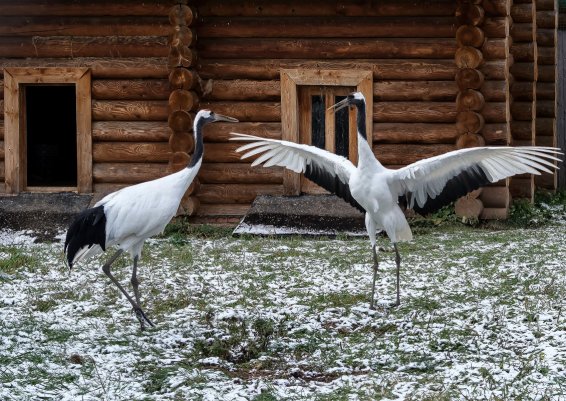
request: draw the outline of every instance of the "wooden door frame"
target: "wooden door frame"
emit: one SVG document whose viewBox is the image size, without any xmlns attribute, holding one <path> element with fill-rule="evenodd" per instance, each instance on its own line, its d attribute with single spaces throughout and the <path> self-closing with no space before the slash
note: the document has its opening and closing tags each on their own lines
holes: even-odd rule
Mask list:
<svg viewBox="0 0 566 401">
<path fill-rule="evenodd" d="M 305 69 L 281 69 L 280 73 L 281 85 L 281 108 L 282 130 L 282 139 L 293 142 L 299 143 L 299 111 L 298 86 L 309 85 L 332 86 L 351 86 L 363 94 L 366 100 L 366 126 L 368 141 L 372 147 L 373 84 L 373 75 L 371 70 L 335 70 Z M 300 174 L 285 169 L 283 179 L 284 191 L 285 195 L 300 195 Z"/>
<path fill-rule="evenodd" d="M 5 139 L 5 175 L 6 193 L 18 194 L 26 189 L 26 161 L 24 119 L 24 92 L 20 89 L 27 84 L 75 84 L 76 95 L 77 155 L 77 184 L 76 191 L 80 193 L 92 193 L 92 142 L 91 119 L 91 74 L 89 68 L 71 68 L 61 67 L 39 68 L 4 68 Z M 55 192 L 74 188 L 49 187 L 37 190 Z"/>
</svg>

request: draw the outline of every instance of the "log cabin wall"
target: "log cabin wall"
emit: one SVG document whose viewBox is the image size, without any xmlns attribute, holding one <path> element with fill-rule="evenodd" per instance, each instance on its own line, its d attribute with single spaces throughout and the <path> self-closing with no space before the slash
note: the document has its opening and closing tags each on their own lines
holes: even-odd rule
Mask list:
<svg viewBox="0 0 566 401">
<path fill-rule="evenodd" d="M 167 64 L 167 38 L 171 31 L 168 15 L 173 3 L 169 1 L 109 1 L 75 2 L 64 0 L 7 0 L 0 3 L 0 81 L 5 67 L 89 67 L 92 75 L 92 124 L 93 190 L 99 195 L 123 186 L 158 177 L 167 173 L 169 146 L 169 134 L 166 123 L 168 115 L 167 100 L 170 93 Z M 4 182 L 4 128 L 2 111 L 0 119 L 0 180 Z M 0 106 L 3 112 L 3 82 L 0 86 Z"/>
<path fill-rule="evenodd" d="M 455 81 L 456 21 L 454 1 L 405 1 L 391 0 L 376 2 L 342 1 L 237 1 L 203 0 L 192 2 L 199 15 L 195 29 L 197 33 L 198 72 L 202 80 L 201 106 L 238 118 L 241 122 L 235 125 L 218 123 L 205 127 L 205 161 L 199 175 L 201 185 L 197 196 L 201 202 L 194 221 L 209 221 L 214 218 L 221 222 L 237 221 L 247 210 L 257 194 L 283 194 L 283 171 L 275 168 L 250 168 L 249 161 L 241 162 L 235 150 L 240 144 L 228 142 L 230 129 L 277 139 L 281 137 L 281 94 L 279 77 L 281 68 L 362 69 L 372 71 L 374 84 L 373 129 L 374 151 L 385 165 L 396 167 L 455 149 L 458 133 L 455 127 L 457 86 Z M 492 130 L 486 135 L 496 143 L 509 131 L 494 129 L 505 123 L 505 103 L 499 87 L 505 80 L 505 54 L 500 51 L 505 37 L 505 25 L 494 19 L 486 29 L 492 41 L 487 48 L 489 59 L 483 67 L 491 81 L 486 84 L 487 92 L 491 94 L 489 120 Z"/>
<path fill-rule="evenodd" d="M 557 108 L 556 85 L 557 78 L 558 6 L 557 0 L 536 0 L 537 35 L 538 55 L 538 77 L 536 89 L 537 98 L 536 113 L 536 131 L 535 144 L 542 146 L 557 146 L 557 140 L 556 124 Z M 557 188 L 557 175 L 544 174 L 535 177 L 535 186 L 553 191 Z"/>
</svg>

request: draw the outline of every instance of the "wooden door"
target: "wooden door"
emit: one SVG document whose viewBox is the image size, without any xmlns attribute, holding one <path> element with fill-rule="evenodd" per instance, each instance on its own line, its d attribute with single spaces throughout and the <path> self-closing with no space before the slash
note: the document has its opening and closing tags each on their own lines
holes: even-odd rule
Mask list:
<svg viewBox="0 0 566 401">
<path fill-rule="evenodd" d="M 299 143 L 312 145 L 336 154 L 346 157 L 355 164 L 357 163 L 357 139 L 356 110 L 345 108 L 335 113 L 333 109 L 328 109 L 356 89 L 353 87 L 339 86 L 300 86 L 298 95 L 300 115 L 299 120 Z M 329 193 L 301 175 L 301 192 L 308 194 L 324 194 Z"/>
</svg>

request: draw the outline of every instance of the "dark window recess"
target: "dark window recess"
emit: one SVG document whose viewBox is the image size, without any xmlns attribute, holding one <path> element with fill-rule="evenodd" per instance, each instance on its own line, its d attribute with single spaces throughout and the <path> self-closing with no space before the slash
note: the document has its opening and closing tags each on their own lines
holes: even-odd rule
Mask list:
<svg viewBox="0 0 566 401">
<path fill-rule="evenodd" d="M 26 132 L 27 152 L 27 186 L 77 186 L 76 100 L 75 85 L 30 85 L 25 87 Z"/>
<path fill-rule="evenodd" d="M 340 110 L 335 113 L 335 150 L 336 154 L 349 158 L 349 108 L 347 107 Z M 347 96 L 336 96 L 335 101 L 336 103 L 344 99 Z"/>
<path fill-rule="evenodd" d="M 325 107 L 324 96 L 320 95 L 315 95 L 317 96 L 312 96 L 312 120 L 311 124 L 312 140 L 312 145 L 322 149 L 326 148 L 325 147 Z"/>
</svg>

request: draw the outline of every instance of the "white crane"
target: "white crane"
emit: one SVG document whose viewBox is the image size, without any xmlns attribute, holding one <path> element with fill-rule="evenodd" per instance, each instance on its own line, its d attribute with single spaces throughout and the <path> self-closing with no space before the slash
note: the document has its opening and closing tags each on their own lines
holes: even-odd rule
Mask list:
<svg viewBox="0 0 566 401">
<path fill-rule="evenodd" d="M 155 326 L 148 318 L 140 306 L 139 283 L 137 276 L 137 265 L 145 240 L 161 232 L 177 212 L 181 199 L 197 174 L 202 164 L 204 147 L 202 129 L 205 124 L 217 121 L 237 122 L 238 120 L 206 110 L 200 110 L 194 119 L 194 131 L 195 147 L 194 152 L 186 168 L 161 178 L 124 188 L 106 196 L 89 209 L 80 213 L 71 224 L 67 232 L 64 248 L 69 267 L 87 258 L 98 254 L 113 246 L 117 246 L 119 250 L 103 265 L 102 270 L 120 290 L 131 304 L 143 331 L 146 321 L 151 327 Z M 125 251 L 129 252 L 133 260 L 133 270 L 130 283 L 134 289 L 135 301 L 127 292 L 110 271 L 111 264 Z"/>
<path fill-rule="evenodd" d="M 336 111 L 346 107 L 357 107 L 358 163 L 357 167 L 346 158 L 312 146 L 280 140 L 267 139 L 246 134 L 232 133 L 232 140 L 252 142 L 237 149 L 238 153 L 247 151 L 241 159 L 260 155 L 251 165 L 281 166 L 298 173 L 302 173 L 310 180 L 347 201 L 365 214 L 365 224 L 372 248 L 374 265 L 370 308 L 374 308 L 375 286 L 378 264 L 376 249 L 376 231 L 385 231 L 393 245 L 396 256 L 396 306 L 400 305 L 399 273 L 401 260 L 397 246 L 398 242 L 412 240 L 412 233 L 399 203 L 399 198 L 406 197 L 408 207 L 423 214 L 435 211 L 478 187 L 515 175 L 525 173 L 538 174 L 542 171 L 550 173 L 557 168 L 552 162 L 561 160 L 556 156 L 563 154 L 557 148 L 545 147 L 481 147 L 461 149 L 419 161 L 397 170 L 385 168 L 376 158 L 366 139 L 365 99 L 361 93 L 357 92 L 349 95 L 343 100 L 333 106 Z"/>
</svg>

